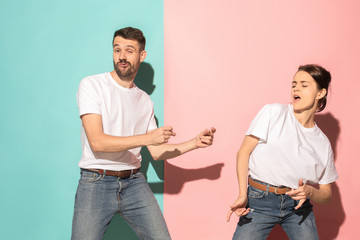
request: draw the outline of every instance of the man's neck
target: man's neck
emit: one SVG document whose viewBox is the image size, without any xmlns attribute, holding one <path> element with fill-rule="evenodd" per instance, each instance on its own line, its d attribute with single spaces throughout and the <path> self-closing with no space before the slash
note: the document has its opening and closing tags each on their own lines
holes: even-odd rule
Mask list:
<svg viewBox="0 0 360 240">
<path fill-rule="evenodd" d="M 119 78 L 119 77 L 115 71 L 114 69 L 112 72 L 110 72 L 112 78 L 121 86 L 125 88 L 132 88 L 134 86 L 134 82 L 135 76 L 131 78 L 127 79 L 123 79 Z"/>
</svg>

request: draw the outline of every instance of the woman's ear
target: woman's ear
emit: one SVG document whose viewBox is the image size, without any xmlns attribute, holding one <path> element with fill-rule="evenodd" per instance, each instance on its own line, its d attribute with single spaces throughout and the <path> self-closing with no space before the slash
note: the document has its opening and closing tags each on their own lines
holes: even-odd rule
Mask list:
<svg viewBox="0 0 360 240">
<path fill-rule="evenodd" d="M 327 90 L 324 88 L 319 91 L 317 96 L 316 99 L 319 99 L 317 100 L 324 98 L 322 97 L 326 96 Z"/>
</svg>

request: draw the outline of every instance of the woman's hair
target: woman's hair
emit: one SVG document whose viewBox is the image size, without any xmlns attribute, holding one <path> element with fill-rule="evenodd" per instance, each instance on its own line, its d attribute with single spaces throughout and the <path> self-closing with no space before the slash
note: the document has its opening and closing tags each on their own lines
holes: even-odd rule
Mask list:
<svg viewBox="0 0 360 240">
<path fill-rule="evenodd" d="M 326 89 L 326 93 L 325 96 L 318 101 L 317 112 L 321 112 L 326 107 L 328 90 L 331 80 L 331 75 L 329 71 L 318 65 L 314 64 L 306 64 L 308 65 L 303 65 L 299 66 L 298 71 L 304 71 L 308 73 L 316 82 L 319 90 L 324 89 Z"/>
</svg>

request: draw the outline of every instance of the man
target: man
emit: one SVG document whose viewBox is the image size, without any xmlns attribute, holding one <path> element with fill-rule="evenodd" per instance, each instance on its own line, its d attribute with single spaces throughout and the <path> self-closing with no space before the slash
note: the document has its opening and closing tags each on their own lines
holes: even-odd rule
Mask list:
<svg viewBox="0 0 360 240">
<path fill-rule="evenodd" d="M 82 122 L 82 148 L 83 152 L 79 165 L 81 169 L 81 177 L 76 195 L 73 222 L 72 239 L 101 239 L 114 215 L 118 213 L 126 220 L 140 239 L 171 239 L 164 219 L 156 200 L 143 175 L 139 170 L 141 158 L 140 151 L 142 146 L 146 146 L 155 160 L 162 160 L 172 158 L 198 148 L 203 148 L 212 145 L 215 128 L 208 129 L 198 134 L 195 138 L 181 144 L 166 144 L 175 133 L 170 125 L 157 128 L 154 116 L 153 106 L 149 96 L 134 84 L 134 80 L 141 62 L 145 59 L 147 54 L 145 50 L 145 38 L 139 29 L 128 27 L 115 32 L 113 40 L 113 53 L 114 71 L 87 77 L 82 80 L 78 89 L 77 98 L 80 115 Z"/>
</svg>

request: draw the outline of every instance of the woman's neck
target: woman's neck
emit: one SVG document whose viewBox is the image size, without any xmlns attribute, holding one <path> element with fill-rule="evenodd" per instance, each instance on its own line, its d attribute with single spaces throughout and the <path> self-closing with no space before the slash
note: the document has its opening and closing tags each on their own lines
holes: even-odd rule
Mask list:
<svg viewBox="0 0 360 240">
<path fill-rule="evenodd" d="M 315 116 L 315 109 L 311 109 L 309 110 L 302 111 L 300 112 L 295 112 L 294 110 L 294 115 L 301 125 L 306 128 L 311 128 L 315 126 L 314 118 Z"/>
</svg>

